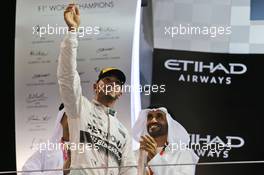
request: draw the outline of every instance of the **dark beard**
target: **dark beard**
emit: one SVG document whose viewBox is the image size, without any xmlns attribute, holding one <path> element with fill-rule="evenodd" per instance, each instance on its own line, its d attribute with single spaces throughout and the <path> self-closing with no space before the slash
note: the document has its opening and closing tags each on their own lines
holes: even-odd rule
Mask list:
<svg viewBox="0 0 264 175">
<path fill-rule="evenodd" d="M 168 125 L 166 125 L 156 124 L 158 125 L 160 129 L 156 131 L 151 131 L 150 133 L 150 127 L 153 125 L 149 125 L 147 128 L 147 130 L 150 136 L 154 138 L 166 135 L 168 131 Z"/>
<path fill-rule="evenodd" d="M 104 99 L 108 101 L 114 101 L 118 99 L 118 97 L 116 96 L 114 97 L 110 95 L 104 95 Z"/>
<path fill-rule="evenodd" d="M 99 97 L 105 101 L 114 101 L 118 99 L 118 97 L 116 96 L 114 97 L 109 94 L 105 94 L 104 92 L 100 92 L 99 96 L 101 96 Z"/>
</svg>

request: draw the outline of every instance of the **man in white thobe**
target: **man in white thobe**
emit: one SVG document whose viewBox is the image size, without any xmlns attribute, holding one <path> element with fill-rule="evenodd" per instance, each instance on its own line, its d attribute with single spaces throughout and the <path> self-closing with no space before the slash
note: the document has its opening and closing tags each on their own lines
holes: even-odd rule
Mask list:
<svg viewBox="0 0 264 175">
<path fill-rule="evenodd" d="M 141 111 L 139 116 L 133 128 L 133 135 L 134 139 L 140 143 L 140 147 L 138 151 L 138 175 L 148 174 L 149 175 L 195 175 L 195 166 L 199 159 L 197 155 L 192 150 L 188 148 L 189 140 L 190 142 L 189 136 L 185 128 L 171 117 L 166 108 L 162 107 L 151 107 Z M 144 164 L 148 164 L 146 169 Z"/>
<path fill-rule="evenodd" d="M 59 113 L 58 113 L 57 117 L 54 131 L 52 136 L 48 141 L 47 143 L 42 144 L 46 144 L 45 149 L 38 147 L 36 152 L 26 161 L 22 168 L 23 173 L 21 174 L 24 175 L 60 175 L 67 174 L 70 172 L 68 171 L 62 171 L 63 168 L 68 170 L 70 163 L 70 157 L 69 153 L 70 152 L 65 149 L 63 149 L 64 141 L 67 142 L 69 138 L 68 129 L 67 118 L 66 113 L 65 113 L 63 104 L 61 104 Z M 55 145 L 57 146 L 51 147 L 51 149 L 47 147 L 48 143 Z M 58 147 L 61 146 L 63 147 Z"/>
</svg>

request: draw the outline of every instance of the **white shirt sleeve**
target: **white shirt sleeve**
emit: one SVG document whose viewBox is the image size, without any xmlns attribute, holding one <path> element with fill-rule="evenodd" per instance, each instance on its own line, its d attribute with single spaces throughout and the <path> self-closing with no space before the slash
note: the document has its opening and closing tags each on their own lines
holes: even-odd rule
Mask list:
<svg viewBox="0 0 264 175">
<path fill-rule="evenodd" d="M 42 157 L 41 159 L 43 152 L 36 151 L 25 163 L 22 168 L 22 171 L 41 171 L 43 166 Z M 23 172 L 22 175 L 27 175 L 34 174 L 38 175 L 42 173 L 40 172 L 33 172 L 35 173 L 29 172 Z"/>
<path fill-rule="evenodd" d="M 194 155 L 193 155 L 191 150 L 187 150 L 183 151 L 179 151 L 178 153 L 173 152 L 165 152 L 162 156 L 159 154 L 156 155 L 149 163 L 149 165 L 157 165 L 176 164 L 189 164 L 187 165 L 179 165 L 161 166 L 151 166 L 151 169 L 154 173 L 154 175 L 168 175 L 172 174 L 177 175 L 194 175 L 195 173 L 195 169 L 196 165 L 195 165 L 198 161 Z M 188 165 L 190 164 L 195 164 L 193 165 Z"/>
<path fill-rule="evenodd" d="M 34 153 L 25 163 L 22 168 L 22 171 L 26 171 L 28 172 L 24 172 L 20 175 L 63 175 L 63 171 L 61 170 L 62 171 L 58 170 L 63 168 L 64 159 L 63 161 L 63 154 L 61 150 L 59 148 L 58 150 L 54 149 L 55 150 L 47 150 L 39 151 L 39 150 L 35 152 Z M 54 169 L 56 170 L 52 171 L 50 170 Z M 34 171 L 35 172 L 30 172 L 30 171 Z M 48 170 L 50 171 L 46 171 L 47 170 Z"/>
<path fill-rule="evenodd" d="M 82 91 L 80 79 L 79 75 L 77 71 L 77 63 L 76 59 L 77 55 L 77 49 L 78 45 L 77 34 L 73 32 L 69 32 L 65 37 L 61 44 L 60 53 L 59 57 L 58 62 L 57 76 L 58 80 L 60 94 L 63 104 L 64 102 L 65 110 L 66 112 L 69 117 L 80 117 L 81 106 L 82 102 Z"/>
</svg>

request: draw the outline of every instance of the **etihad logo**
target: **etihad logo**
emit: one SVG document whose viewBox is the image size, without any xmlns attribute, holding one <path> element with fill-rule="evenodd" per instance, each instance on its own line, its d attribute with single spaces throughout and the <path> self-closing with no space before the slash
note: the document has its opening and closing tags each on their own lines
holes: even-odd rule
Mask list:
<svg viewBox="0 0 264 175">
<path fill-rule="evenodd" d="M 246 72 L 247 71 L 247 67 L 243 64 L 239 63 L 230 63 L 226 66 L 221 63 L 215 63 L 213 62 L 205 63 L 201 61 L 180 60 L 173 59 L 170 59 L 165 62 L 165 67 L 170 70 L 181 71 L 188 71 L 190 70 L 194 72 L 200 72 L 209 71 L 210 73 L 221 72 L 228 74 L 242 74 Z"/>
<path fill-rule="evenodd" d="M 242 148 L 245 144 L 245 139 L 239 136 L 227 136 L 223 137 L 217 136 L 207 135 L 203 137 L 199 134 L 190 134 L 190 143 L 189 147 L 194 150 L 199 157 L 223 158 L 229 158 L 231 149 L 238 149 Z"/>
<path fill-rule="evenodd" d="M 226 63 L 226 64 L 211 62 L 197 61 L 187 60 L 169 59 L 165 61 L 164 65 L 166 69 L 173 71 L 177 71 L 181 73 L 179 77 L 178 76 L 178 81 L 187 82 L 198 83 L 219 84 L 227 84 L 227 85 L 231 84 L 232 80 L 231 74 L 232 75 L 239 75 L 243 74 L 247 72 L 247 66 L 241 63 Z"/>
</svg>

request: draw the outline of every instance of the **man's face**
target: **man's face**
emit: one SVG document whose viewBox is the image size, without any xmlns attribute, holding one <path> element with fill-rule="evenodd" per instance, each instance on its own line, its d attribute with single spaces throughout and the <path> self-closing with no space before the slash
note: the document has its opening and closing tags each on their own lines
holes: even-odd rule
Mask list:
<svg viewBox="0 0 264 175">
<path fill-rule="evenodd" d="M 122 94 L 122 86 L 120 80 L 114 76 L 108 76 L 103 78 L 96 83 L 94 88 L 95 90 L 96 95 L 100 98 L 101 97 L 110 99 L 115 100 L 119 98 Z"/>
<path fill-rule="evenodd" d="M 167 135 L 168 129 L 168 125 L 166 117 L 166 115 L 163 111 L 159 110 L 155 110 L 157 111 L 150 111 L 147 116 L 147 130 L 150 135 L 151 136 L 155 138 L 160 136 Z"/>
</svg>

